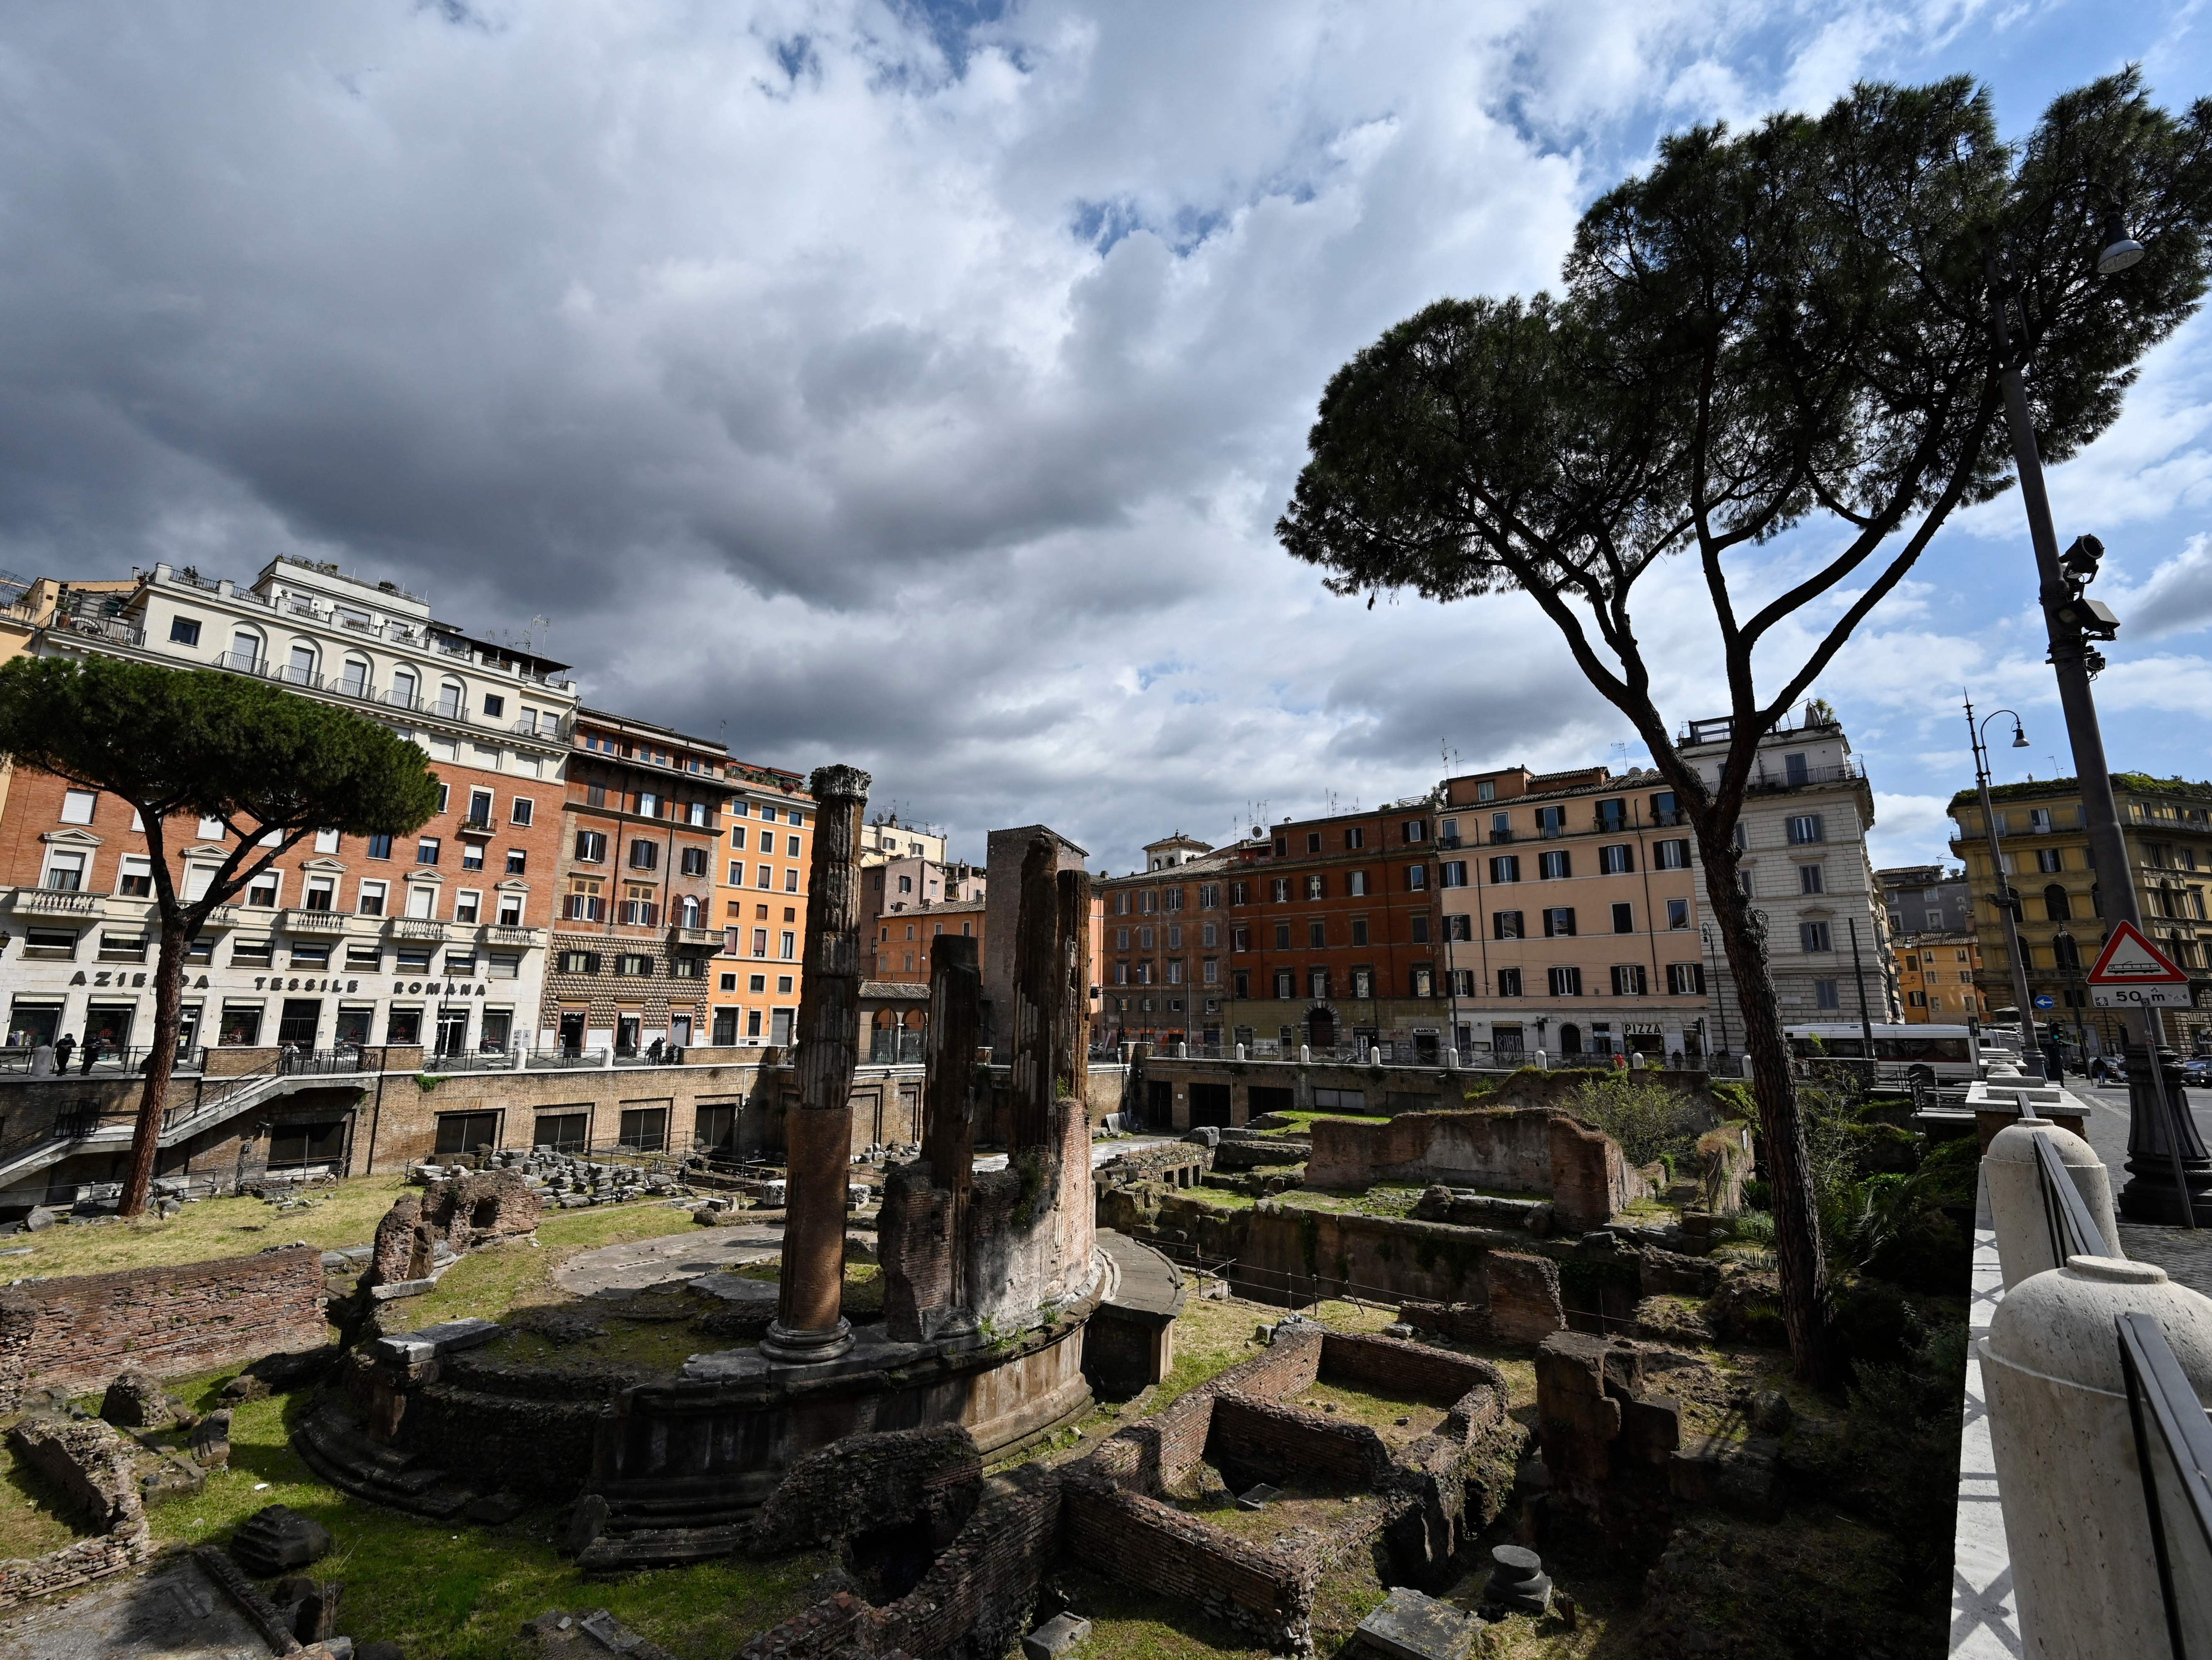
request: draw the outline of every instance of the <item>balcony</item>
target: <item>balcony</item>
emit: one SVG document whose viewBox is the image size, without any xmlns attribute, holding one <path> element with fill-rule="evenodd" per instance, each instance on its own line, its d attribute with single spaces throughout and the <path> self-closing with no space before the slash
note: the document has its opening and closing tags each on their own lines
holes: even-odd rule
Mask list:
<svg viewBox="0 0 2212 1660">
<path fill-rule="evenodd" d="M 466 836 L 489 836 L 495 833 L 497 827 L 494 819 L 489 816 L 471 816 L 459 822 L 457 827 L 458 833 Z"/>
<path fill-rule="evenodd" d="M 505 924 L 495 924 L 485 927 L 483 936 L 487 945 L 529 948 L 543 944 L 543 932 L 532 927 Z"/>
<path fill-rule="evenodd" d="M 447 925 L 435 918 L 394 917 L 389 923 L 389 933 L 394 939 L 441 942 L 447 938 Z"/>
<path fill-rule="evenodd" d="M 40 888 L 18 888 L 13 895 L 13 908 L 19 915 L 39 915 L 89 916 L 100 914 L 102 895 L 75 890 Z"/>
<path fill-rule="evenodd" d="M 331 909 L 309 908 L 288 909 L 283 913 L 280 925 L 287 933 L 333 934 L 343 933 L 347 914 Z"/>
<path fill-rule="evenodd" d="M 1849 762 L 1836 765 L 1805 768 L 1779 774 L 1767 772 L 1763 766 L 1746 782 L 1747 793 L 1782 791 L 1820 785 L 1863 782 L 1866 777 L 1863 763 Z"/>
<path fill-rule="evenodd" d="M 232 928 L 238 925 L 237 908 L 229 904 L 221 904 L 213 908 L 202 925 L 202 931 Z"/>
<path fill-rule="evenodd" d="M 725 936 L 720 929 L 677 925 L 669 928 L 671 947 L 686 947 L 698 949 L 720 950 Z"/>
</svg>

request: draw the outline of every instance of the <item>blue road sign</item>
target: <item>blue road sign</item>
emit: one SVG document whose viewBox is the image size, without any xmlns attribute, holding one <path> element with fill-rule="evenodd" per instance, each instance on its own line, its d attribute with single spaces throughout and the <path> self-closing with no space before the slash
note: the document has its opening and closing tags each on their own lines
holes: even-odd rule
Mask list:
<svg viewBox="0 0 2212 1660">
<path fill-rule="evenodd" d="M 2032 1000 L 2033 1006 L 2039 1010 L 2048 1010 L 2056 1006 L 2057 999 L 2049 994 L 2039 994 L 2033 996 Z"/>
</svg>

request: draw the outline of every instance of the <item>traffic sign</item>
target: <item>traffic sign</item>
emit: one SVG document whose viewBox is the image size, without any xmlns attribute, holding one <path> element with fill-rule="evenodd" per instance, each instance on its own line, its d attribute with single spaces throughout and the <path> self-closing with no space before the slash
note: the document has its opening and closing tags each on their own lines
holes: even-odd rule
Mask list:
<svg viewBox="0 0 2212 1660">
<path fill-rule="evenodd" d="M 2131 923 L 2120 921 L 2108 939 L 2088 976 L 2093 1006 L 2103 1008 L 2191 1006 L 2192 999 L 2187 975 Z"/>
<path fill-rule="evenodd" d="M 2117 925 L 2088 975 L 2089 983 L 2137 987 L 2155 983 L 2186 985 L 2189 976 L 2162 952 L 2134 925 L 2123 920 Z"/>
<path fill-rule="evenodd" d="M 2056 1007 L 2057 999 L 2049 994 L 2037 994 L 2032 998 L 2033 1006 L 2040 1011 L 2047 1011 Z"/>
</svg>

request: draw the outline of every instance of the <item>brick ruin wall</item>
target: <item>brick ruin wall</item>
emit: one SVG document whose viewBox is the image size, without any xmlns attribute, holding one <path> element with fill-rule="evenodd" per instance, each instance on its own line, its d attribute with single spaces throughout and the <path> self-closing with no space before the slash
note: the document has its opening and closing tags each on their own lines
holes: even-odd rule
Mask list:
<svg viewBox="0 0 2212 1660">
<path fill-rule="evenodd" d="M 900 1521 L 925 1520 L 939 1546 L 951 1543 L 974 1511 L 983 1483 L 981 1460 L 972 1438 L 958 1425 L 944 1426 L 849 1436 L 799 1458 L 765 1503 L 752 1524 L 757 1550 L 787 1551 L 835 1542 Z"/>
<path fill-rule="evenodd" d="M 131 1444 L 101 1421 L 32 1417 L 9 1431 L 9 1442 L 15 1453 L 59 1493 L 80 1525 L 90 1528 L 93 1535 L 39 1557 L 0 1562 L 0 1608 L 8 1608 L 49 1593 L 72 1589 L 136 1566 L 151 1556 L 153 1541 L 137 1485 Z"/>
<path fill-rule="evenodd" d="M 125 1368 L 169 1377 L 239 1363 L 276 1351 L 318 1347 L 329 1341 L 319 1250 L 299 1245 L 245 1256 L 27 1282 L 0 1292 L 0 1406 L 12 1406 L 27 1389 L 59 1388 L 79 1391 L 103 1386 Z"/>
</svg>

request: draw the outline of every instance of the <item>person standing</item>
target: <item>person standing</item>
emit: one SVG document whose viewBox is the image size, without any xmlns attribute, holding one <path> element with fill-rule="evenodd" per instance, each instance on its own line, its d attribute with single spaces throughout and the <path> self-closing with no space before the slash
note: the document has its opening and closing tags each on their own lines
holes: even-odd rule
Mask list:
<svg viewBox="0 0 2212 1660">
<path fill-rule="evenodd" d="M 88 1077 L 104 1046 L 104 1040 L 100 1036 L 88 1032 L 82 1047 L 80 1066 L 80 1075 Z"/>
<path fill-rule="evenodd" d="M 76 1038 L 65 1033 L 54 1046 L 53 1052 L 57 1072 L 65 1073 L 69 1067 L 71 1056 L 76 1046 Z"/>
</svg>

